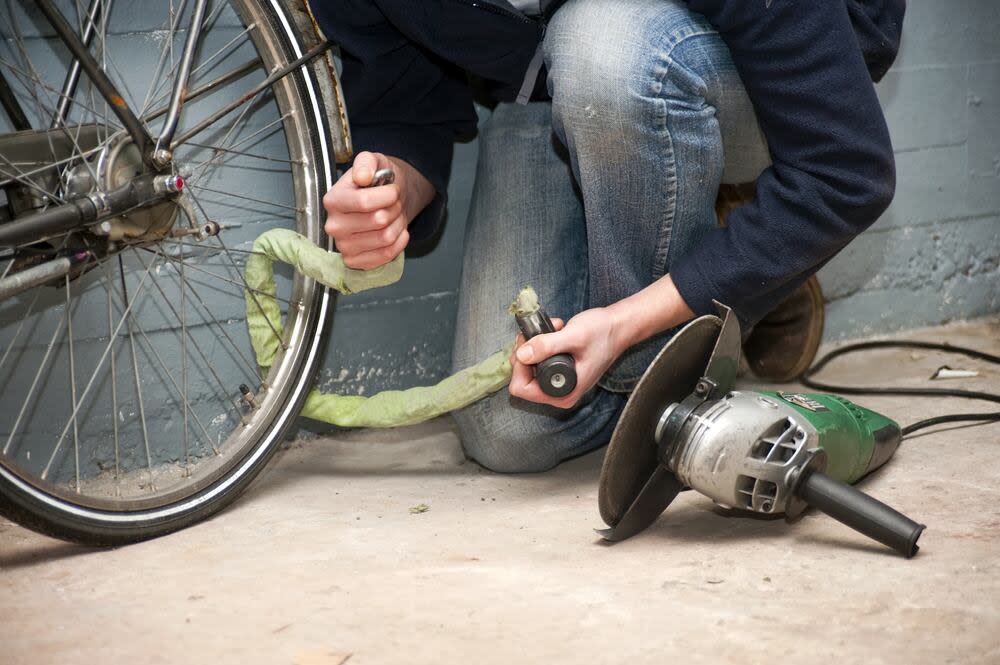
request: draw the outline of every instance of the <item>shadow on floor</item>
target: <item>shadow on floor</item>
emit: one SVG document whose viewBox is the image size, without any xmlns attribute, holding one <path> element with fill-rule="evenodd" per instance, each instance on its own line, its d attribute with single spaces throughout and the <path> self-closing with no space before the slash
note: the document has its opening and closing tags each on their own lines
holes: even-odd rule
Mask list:
<svg viewBox="0 0 1000 665">
<path fill-rule="evenodd" d="M 104 551 L 111 548 L 96 548 L 57 540 L 53 538 L 42 542 L 28 544 L 11 552 L 0 553 L 0 571 L 11 570 L 50 562 L 73 557 Z"/>
</svg>

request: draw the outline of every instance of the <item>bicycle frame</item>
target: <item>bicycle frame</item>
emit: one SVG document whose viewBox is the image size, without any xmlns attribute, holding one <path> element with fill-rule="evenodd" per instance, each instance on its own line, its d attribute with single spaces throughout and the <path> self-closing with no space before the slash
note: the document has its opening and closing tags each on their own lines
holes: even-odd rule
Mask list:
<svg viewBox="0 0 1000 665">
<path fill-rule="evenodd" d="M 171 161 L 169 150 L 185 98 L 193 55 L 200 38 L 207 0 L 197 0 L 173 88 L 166 121 L 160 135 L 155 142 L 106 74 L 101 69 L 85 43 L 76 33 L 51 0 L 36 0 L 36 4 L 59 37 L 70 51 L 74 58 L 70 73 L 78 66 L 85 72 L 127 130 L 148 168 L 159 171 L 169 166 Z M 96 16 L 98 0 L 92 0 L 91 10 L 88 14 L 88 27 L 92 27 L 92 17 Z M 84 39 L 94 31 L 84 29 Z M 75 85 L 75 81 L 68 87 L 71 93 Z"/>
</svg>

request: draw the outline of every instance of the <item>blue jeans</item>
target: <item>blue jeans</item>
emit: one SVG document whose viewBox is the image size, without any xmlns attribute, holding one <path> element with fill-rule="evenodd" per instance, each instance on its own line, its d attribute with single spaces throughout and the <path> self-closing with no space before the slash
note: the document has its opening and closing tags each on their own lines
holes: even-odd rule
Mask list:
<svg viewBox="0 0 1000 665">
<path fill-rule="evenodd" d="M 708 22 L 680 0 L 570 0 L 551 19 L 544 45 L 552 104 L 500 105 L 481 129 L 479 159 L 467 232 L 453 361 L 456 369 L 468 366 L 509 342 L 517 331 L 505 308 L 522 285 L 532 284 L 550 315 L 568 319 L 586 308 L 606 306 L 637 292 L 659 278 L 716 224 L 714 202 L 720 183 L 751 182 L 769 163 L 767 148 L 750 103 L 724 43 Z M 502 391 L 454 414 L 467 455 L 491 470 L 510 472 L 541 471 L 607 443 L 630 390 L 670 335 L 670 330 L 630 349 L 574 409 L 566 411 L 519 400 Z"/>
</svg>

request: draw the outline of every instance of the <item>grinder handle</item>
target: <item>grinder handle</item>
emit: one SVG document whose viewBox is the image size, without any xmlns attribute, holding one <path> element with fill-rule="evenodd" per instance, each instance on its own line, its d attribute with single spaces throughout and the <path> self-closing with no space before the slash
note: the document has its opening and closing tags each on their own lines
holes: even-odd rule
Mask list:
<svg viewBox="0 0 1000 665">
<path fill-rule="evenodd" d="M 577 376 L 575 370 L 575 361 L 571 354 L 561 353 L 552 356 L 536 364 L 534 370 L 536 379 L 544 393 L 553 397 L 562 397 L 568 395 L 575 389 L 577 382 Z M 536 312 L 527 316 L 516 316 L 515 319 L 526 341 L 537 335 L 556 332 L 550 319 L 543 309 L 539 308 Z"/>
<path fill-rule="evenodd" d="M 810 505 L 848 526 L 896 550 L 908 558 L 916 554 L 919 549 L 916 543 L 922 532 L 927 527 L 910 519 L 894 509 L 850 485 L 832 478 L 821 472 L 813 471 L 799 485 L 796 493 Z"/>
</svg>

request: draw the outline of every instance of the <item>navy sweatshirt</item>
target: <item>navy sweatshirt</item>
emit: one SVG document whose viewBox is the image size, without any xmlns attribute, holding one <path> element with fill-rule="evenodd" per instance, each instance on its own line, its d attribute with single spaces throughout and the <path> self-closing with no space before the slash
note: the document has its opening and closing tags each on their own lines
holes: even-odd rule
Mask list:
<svg viewBox="0 0 1000 665">
<path fill-rule="evenodd" d="M 905 0 L 686 0 L 692 9 L 707 16 L 728 46 L 766 137 L 773 163 L 758 179 L 755 202 L 731 212 L 727 227 L 716 229 L 692 252 L 674 262 L 670 273 L 685 302 L 698 314 L 714 313 L 713 299 L 731 306 L 745 325 L 755 323 L 876 219 L 892 200 L 895 182 L 894 158 L 886 124 L 872 84 L 885 73 L 897 53 Z M 343 63 L 342 81 L 356 149 L 381 151 L 409 161 L 429 179 L 439 193 L 429 208 L 410 226 L 414 243 L 432 234 L 442 217 L 454 139 L 475 134 L 476 120 L 466 71 L 488 82 L 497 100 L 513 101 L 544 31 L 542 23 L 527 19 L 502 0 L 310 0 L 323 32 L 340 46 Z M 535 98 L 544 95 L 544 80 L 538 81 Z M 548 3 L 549 13 L 561 3 Z"/>
</svg>

